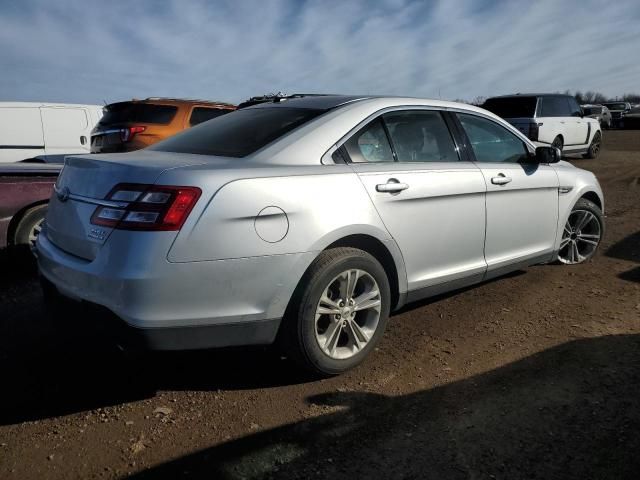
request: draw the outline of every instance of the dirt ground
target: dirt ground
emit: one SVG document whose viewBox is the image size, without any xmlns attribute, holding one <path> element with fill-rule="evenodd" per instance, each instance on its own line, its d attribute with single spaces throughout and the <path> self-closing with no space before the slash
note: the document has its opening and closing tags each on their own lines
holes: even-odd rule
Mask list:
<svg viewBox="0 0 640 480">
<path fill-rule="evenodd" d="M 615 479 L 638 478 L 640 470 L 640 164 L 640 131 L 607 131 L 601 158 L 592 161 L 577 159 L 574 164 L 596 172 L 605 192 L 607 233 L 598 255 L 587 264 L 571 267 L 554 265 L 538 266 L 466 290 L 410 306 L 393 316 L 380 347 L 361 367 L 339 378 L 308 382 L 298 376 L 285 359 L 261 349 L 134 356 L 125 355 L 84 338 L 58 336 L 44 311 L 35 271 L 24 267 L 21 255 L 4 252 L 0 264 L 0 479 L 163 478 L 249 479 L 260 478 L 403 478 L 466 479 L 501 478 Z"/>
</svg>

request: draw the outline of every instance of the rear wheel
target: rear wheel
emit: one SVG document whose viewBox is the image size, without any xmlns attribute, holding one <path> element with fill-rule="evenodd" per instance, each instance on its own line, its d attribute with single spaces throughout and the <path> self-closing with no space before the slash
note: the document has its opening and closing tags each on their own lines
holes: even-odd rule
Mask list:
<svg viewBox="0 0 640 480">
<path fill-rule="evenodd" d="M 43 224 L 47 209 L 47 205 L 38 205 L 26 211 L 23 215 L 19 222 L 15 232 L 14 241 L 14 245 L 29 245 L 32 249 L 35 248 L 35 243 L 40 232 Z"/>
<path fill-rule="evenodd" d="M 563 140 L 561 136 L 557 136 L 553 141 L 551 145 L 551 146 L 559 149 L 561 153 L 561 157 L 562 156 L 563 144 Z"/>
<path fill-rule="evenodd" d="M 604 222 L 601 210 L 591 201 L 584 199 L 580 199 L 576 204 L 568 218 L 565 225 L 558 255 L 558 261 L 565 264 L 575 264 L 582 263 L 591 258 L 595 253 L 601 241 L 604 231 Z"/>
<path fill-rule="evenodd" d="M 390 309 L 390 288 L 386 273 L 378 261 L 368 253 L 354 248 L 335 248 L 324 252 L 316 259 L 303 278 L 282 325 L 281 337 L 286 352 L 291 359 L 310 373 L 324 376 L 337 375 L 361 363 L 378 342 L 385 329 Z"/>
<path fill-rule="evenodd" d="M 584 154 L 584 158 L 593 159 L 597 158 L 600 152 L 601 142 L 602 137 L 600 132 L 596 132 L 589 148 L 586 154 Z"/>
</svg>

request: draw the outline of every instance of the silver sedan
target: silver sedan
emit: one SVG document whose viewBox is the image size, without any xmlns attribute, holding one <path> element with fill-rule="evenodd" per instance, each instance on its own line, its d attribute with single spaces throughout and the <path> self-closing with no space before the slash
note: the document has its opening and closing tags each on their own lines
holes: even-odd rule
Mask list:
<svg viewBox="0 0 640 480">
<path fill-rule="evenodd" d="M 103 313 L 125 338 L 153 349 L 205 348 L 278 342 L 292 359 L 318 375 L 338 374 L 360 363 L 379 341 L 391 312 L 409 302 L 487 280 L 529 265 L 556 261 L 577 265 L 593 256 L 604 232 L 602 192 L 594 175 L 563 161 L 554 147 L 536 147 L 518 131 L 486 110 L 463 104 L 412 98 L 325 96 L 296 96 L 254 105 L 204 123 L 140 152 L 69 157 L 57 182 L 37 249 L 44 287 L 51 302 L 74 300 L 88 310 Z"/>
</svg>

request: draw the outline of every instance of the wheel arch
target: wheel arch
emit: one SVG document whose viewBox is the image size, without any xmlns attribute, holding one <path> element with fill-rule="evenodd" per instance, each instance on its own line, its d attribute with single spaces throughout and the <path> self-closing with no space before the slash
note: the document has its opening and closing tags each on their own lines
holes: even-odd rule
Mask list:
<svg viewBox="0 0 640 480">
<path fill-rule="evenodd" d="M 367 234 L 353 234 L 341 238 L 327 246 L 324 251 L 334 248 L 341 247 L 352 247 L 366 252 L 373 256 L 381 264 L 385 271 L 390 284 L 391 296 L 391 311 L 395 310 L 403 305 L 406 292 L 406 288 L 403 288 L 406 281 L 406 274 L 403 264 L 399 270 L 396 259 L 387 246 L 388 242 L 384 243 L 375 237 Z M 405 282 L 401 281 L 405 278 Z"/>
<path fill-rule="evenodd" d="M 583 192 L 579 199 L 585 199 L 590 201 L 597 205 L 602 212 L 603 208 L 603 202 L 599 195 L 594 191 L 588 190 L 590 191 Z"/>
<path fill-rule="evenodd" d="M 47 205 L 50 201 L 48 199 L 44 199 L 30 204 L 23 207 L 15 213 L 12 217 L 10 221 L 7 229 L 6 240 L 6 245 L 15 245 L 15 235 L 19 224 L 28 211 L 36 207 L 43 205 Z"/>
</svg>

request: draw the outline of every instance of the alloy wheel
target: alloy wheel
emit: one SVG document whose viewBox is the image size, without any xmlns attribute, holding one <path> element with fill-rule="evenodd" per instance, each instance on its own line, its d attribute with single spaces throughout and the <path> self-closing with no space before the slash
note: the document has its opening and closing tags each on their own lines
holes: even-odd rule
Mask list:
<svg viewBox="0 0 640 480">
<path fill-rule="evenodd" d="M 35 252 L 36 242 L 37 238 L 41 231 L 43 225 L 44 219 L 40 219 L 36 224 L 35 223 L 29 233 L 28 240 L 29 238 L 29 244 L 33 252 L 34 250 Z"/>
<path fill-rule="evenodd" d="M 572 211 L 565 225 L 558 255 L 559 261 L 566 264 L 575 264 L 583 262 L 592 256 L 597 248 L 601 239 L 602 229 L 599 221 L 595 214 L 587 210 L 577 209 Z"/>
<path fill-rule="evenodd" d="M 324 290 L 316 308 L 315 321 L 315 337 L 322 351 L 332 359 L 346 359 L 355 355 L 365 347 L 374 335 L 379 323 L 381 312 L 381 295 L 379 287 L 373 276 L 363 270 L 357 269 L 351 269 L 341 273 L 332 279 Z"/>
</svg>

